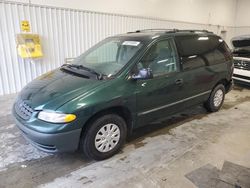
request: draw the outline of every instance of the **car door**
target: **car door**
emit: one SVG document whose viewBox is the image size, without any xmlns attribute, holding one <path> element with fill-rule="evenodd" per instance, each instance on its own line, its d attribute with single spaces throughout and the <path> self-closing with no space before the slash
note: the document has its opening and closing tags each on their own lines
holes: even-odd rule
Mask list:
<svg viewBox="0 0 250 188">
<path fill-rule="evenodd" d="M 180 58 L 180 60 L 182 75 L 183 81 L 184 79 L 183 86 L 186 94 L 186 98 L 193 99 L 182 104 L 188 106 L 197 104 L 205 101 L 208 97 L 212 89 L 216 83 L 218 73 L 221 72 L 219 68 L 216 69 L 212 68 L 211 63 L 214 62 L 214 49 L 213 38 L 210 36 L 203 36 L 193 34 L 195 35 L 182 36 L 178 36 L 174 39 L 177 41 L 177 46 Z"/>
<path fill-rule="evenodd" d="M 153 78 L 147 79 L 138 79 L 136 82 L 136 97 L 137 119 L 137 126 L 141 126 L 158 120 L 167 116 L 168 115 L 178 111 L 178 104 L 174 104 L 183 98 L 182 87 L 182 81 L 181 74 L 179 71 L 179 63 L 174 41 L 172 38 L 168 38 L 159 40 L 152 44 L 145 54 L 141 59 L 136 66 L 137 70 L 143 69 L 147 69 L 152 70 Z"/>
</svg>

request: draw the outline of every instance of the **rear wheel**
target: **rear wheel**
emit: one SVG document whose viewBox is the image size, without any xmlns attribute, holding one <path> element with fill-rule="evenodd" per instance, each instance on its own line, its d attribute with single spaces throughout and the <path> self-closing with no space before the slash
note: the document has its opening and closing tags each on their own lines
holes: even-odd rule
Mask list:
<svg viewBox="0 0 250 188">
<path fill-rule="evenodd" d="M 102 160 L 110 157 L 117 153 L 119 150 L 123 145 L 124 144 L 127 132 L 127 127 L 125 121 L 119 116 L 115 114 L 107 114 L 109 115 L 105 115 L 98 118 L 89 125 L 89 127 L 86 132 L 82 137 L 80 146 L 83 152 L 87 158 L 89 158 L 97 160 Z"/>
<path fill-rule="evenodd" d="M 206 101 L 205 106 L 207 110 L 211 112 L 215 112 L 219 110 L 221 107 L 224 101 L 225 95 L 225 89 L 224 85 L 220 84 L 216 86 L 211 93 L 209 99 Z"/>
</svg>

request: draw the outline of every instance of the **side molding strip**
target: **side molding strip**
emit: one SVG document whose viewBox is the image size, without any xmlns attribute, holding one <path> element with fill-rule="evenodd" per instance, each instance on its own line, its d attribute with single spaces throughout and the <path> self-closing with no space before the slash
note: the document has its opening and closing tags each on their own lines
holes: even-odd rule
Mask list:
<svg viewBox="0 0 250 188">
<path fill-rule="evenodd" d="M 200 96 L 207 94 L 211 92 L 211 90 L 204 92 L 193 96 L 191 97 L 186 98 L 182 100 L 177 101 L 173 103 L 172 103 L 166 105 L 151 109 L 151 110 L 146 111 L 138 113 L 138 116 L 145 115 L 149 113 L 163 109 L 177 104 L 187 101 Z"/>
</svg>

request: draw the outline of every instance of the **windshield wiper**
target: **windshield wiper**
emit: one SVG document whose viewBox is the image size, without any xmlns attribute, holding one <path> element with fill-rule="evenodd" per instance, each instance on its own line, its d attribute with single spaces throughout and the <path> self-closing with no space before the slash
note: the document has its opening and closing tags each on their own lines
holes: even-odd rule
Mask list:
<svg viewBox="0 0 250 188">
<path fill-rule="evenodd" d="M 102 80 L 104 75 L 95 71 L 95 70 L 89 68 L 82 65 L 72 64 L 65 64 L 62 66 L 66 66 L 70 68 L 74 68 L 87 71 L 88 72 L 97 76 L 98 80 Z"/>
</svg>

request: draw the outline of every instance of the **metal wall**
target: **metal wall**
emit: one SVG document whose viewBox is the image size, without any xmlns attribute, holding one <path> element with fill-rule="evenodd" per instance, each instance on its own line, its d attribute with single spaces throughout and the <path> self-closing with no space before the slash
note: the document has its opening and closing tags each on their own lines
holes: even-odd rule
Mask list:
<svg viewBox="0 0 250 188">
<path fill-rule="evenodd" d="M 44 6 L 32 5 L 9 2 L 4 1 L 0 1 L 0 95 L 14 93 L 19 91 L 29 82 L 38 76 L 48 71 L 56 68 L 65 62 L 65 58 L 76 57 L 91 46 L 105 37 L 129 31 L 133 31 L 146 28 L 166 28 L 195 29 L 208 29 L 216 33 L 220 32 L 217 26 L 179 22 L 150 18 L 112 14 L 108 14 L 78 10 L 60 8 Z M 31 32 L 39 34 L 41 38 L 42 45 L 44 56 L 42 59 L 33 61 L 20 59 L 17 54 L 15 38 L 15 34 L 20 33 L 20 20 L 29 20 L 31 27 Z"/>
</svg>

